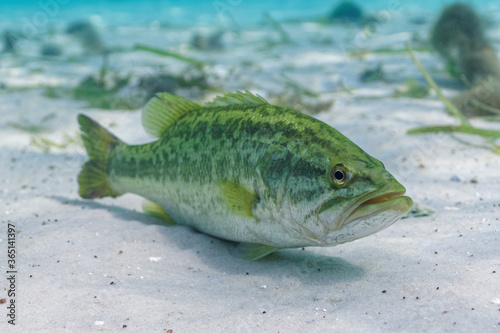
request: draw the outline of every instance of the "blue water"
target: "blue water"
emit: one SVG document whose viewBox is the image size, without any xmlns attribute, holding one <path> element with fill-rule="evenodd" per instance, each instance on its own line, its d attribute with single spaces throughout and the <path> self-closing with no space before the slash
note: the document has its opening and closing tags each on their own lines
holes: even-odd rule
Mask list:
<svg viewBox="0 0 500 333">
<path fill-rule="evenodd" d="M 124 25 L 144 25 L 154 21 L 164 24 L 179 25 L 221 25 L 228 16 L 232 17 L 237 24 L 243 26 L 258 23 L 262 18 L 262 13 L 269 12 L 277 19 L 306 19 L 325 15 L 340 1 L 300 0 L 287 1 L 279 0 L 270 1 L 260 0 L 216 0 L 208 1 L 198 0 L 184 1 L 146 0 L 95 0 L 91 1 L 75 0 L 23 0 L 13 1 L 1 0 L 0 5 L 0 26 L 22 24 L 31 28 L 41 28 L 46 25 L 96 16 L 109 26 Z M 410 13 L 416 8 L 429 12 L 438 12 L 440 8 L 453 1 L 417 0 L 413 1 L 395 0 L 377 0 L 373 1 L 357 1 L 367 11 L 376 10 L 399 11 Z M 495 9 L 499 10 L 500 6 L 490 0 L 469 2 L 485 12 Z"/>
</svg>

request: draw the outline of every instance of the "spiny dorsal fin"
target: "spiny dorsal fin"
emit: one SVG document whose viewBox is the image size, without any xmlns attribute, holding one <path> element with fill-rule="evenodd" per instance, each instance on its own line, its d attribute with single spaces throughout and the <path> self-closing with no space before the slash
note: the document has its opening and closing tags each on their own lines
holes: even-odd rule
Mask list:
<svg viewBox="0 0 500 333">
<path fill-rule="evenodd" d="M 174 95 L 167 93 L 158 93 L 155 97 L 151 98 L 144 108 L 142 115 L 142 123 L 146 132 L 156 137 L 160 137 L 163 132 L 178 119 L 187 113 L 192 110 L 202 108 L 199 104 L 190 101 L 180 96 Z"/>
<path fill-rule="evenodd" d="M 236 215 L 251 218 L 255 218 L 253 214 L 253 207 L 254 203 L 258 201 L 258 196 L 239 184 L 231 181 L 224 181 L 218 181 L 218 188 L 219 194 L 223 199 L 226 204 L 228 209 Z"/>
<path fill-rule="evenodd" d="M 235 93 L 228 93 L 222 96 L 217 97 L 211 102 L 205 103 L 204 107 L 210 108 L 227 106 L 238 105 L 250 105 L 248 104 L 257 105 L 267 105 L 269 104 L 265 99 L 258 95 L 253 94 L 248 91 L 242 92 L 238 91 Z"/>
</svg>

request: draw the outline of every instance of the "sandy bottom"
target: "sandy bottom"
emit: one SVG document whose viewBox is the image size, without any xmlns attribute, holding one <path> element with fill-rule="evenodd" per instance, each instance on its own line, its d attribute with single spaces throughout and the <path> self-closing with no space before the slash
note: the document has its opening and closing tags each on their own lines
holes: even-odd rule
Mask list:
<svg viewBox="0 0 500 333">
<path fill-rule="evenodd" d="M 406 218 L 372 236 L 333 248 L 288 249 L 255 262 L 246 262 L 230 255 L 235 245 L 180 226 L 168 227 L 140 211 L 142 199 L 134 195 L 91 201 L 78 198 L 76 177 L 87 156 L 77 143 L 43 152 L 32 140 L 42 138 L 58 142 L 77 137 L 76 114 L 86 112 L 128 142 L 139 143 L 149 139 L 139 125 L 140 111 L 107 111 L 87 108 L 83 101 L 44 98 L 41 85 L 74 85 L 81 77 L 97 71 L 101 59 L 89 57 L 79 63 L 4 57 L 1 70 L 3 82 L 11 87 L 32 84 L 33 88 L 0 92 L 0 269 L 7 278 L 8 225 L 13 225 L 16 232 L 15 297 L 8 297 L 10 286 L 2 277 L 0 297 L 8 302 L 0 305 L 0 331 L 30 332 L 139 331 L 208 332 L 499 332 L 500 324 L 500 156 L 485 148 L 488 142 L 470 136 L 445 134 L 407 135 L 406 130 L 425 125 L 457 124 L 456 120 L 445 114 L 441 102 L 432 95 L 426 99 L 393 98 L 393 89 L 403 87 L 408 76 L 422 80 L 407 54 L 368 54 L 361 58 L 350 57 L 338 43 L 322 44 L 323 36 L 334 36 L 339 28 L 288 25 L 298 43 L 268 48 L 260 41 L 267 33 L 251 31 L 229 41 L 225 51 L 205 54 L 191 50 L 184 54 L 217 62 L 209 68 L 220 80 L 220 90 L 247 89 L 265 96 L 286 87 L 281 72 L 335 102 L 330 109 L 314 115 L 337 129 L 383 163 L 406 188 L 418 207 L 434 209 L 432 216 Z M 113 56 L 113 65 L 124 72 L 144 73 L 161 63 L 175 72 L 179 63 L 157 56 L 131 51 Z M 164 30 L 154 32 L 115 29 L 114 41 L 128 48 L 134 40 L 155 46 L 175 45 L 182 35 Z M 404 21 L 389 22 L 367 43 L 367 49 L 390 45 L 400 49 L 411 35 Z M 387 82 L 360 83 L 357 78 L 360 72 L 381 62 L 387 75 Z M 421 60 L 446 85 L 454 87 L 440 71 L 442 67 L 435 55 L 420 53 Z M 12 123 L 41 123 L 48 127 L 37 135 L 14 127 Z M 7 324 L 10 299 L 15 299 L 16 326 Z M 499 123 L 473 121 L 478 126 L 500 129 Z M 353 90 L 341 92 L 340 84 Z M 452 89 L 444 90 L 449 96 L 457 92 Z M 339 40 L 350 40 L 344 33 Z"/>
</svg>

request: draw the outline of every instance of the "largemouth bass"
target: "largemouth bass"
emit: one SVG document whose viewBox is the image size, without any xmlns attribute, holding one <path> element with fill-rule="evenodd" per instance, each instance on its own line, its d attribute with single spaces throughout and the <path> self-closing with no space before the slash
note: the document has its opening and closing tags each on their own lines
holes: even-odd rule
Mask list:
<svg viewBox="0 0 500 333">
<path fill-rule="evenodd" d="M 236 249 L 237 255 L 244 259 L 255 260 L 280 249 L 313 246 L 333 246 L 367 236 L 387 227 L 402 217 L 412 207 L 412 200 L 404 195 L 405 189 L 385 168 L 381 162 L 370 156 L 331 126 L 297 111 L 268 104 L 262 97 L 246 92 L 225 94 L 202 106 L 175 95 L 161 93 L 151 99 L 143 110 L 142 121 L 145 131 L 159 139 L 150 143 L 139 145 L 125 144 L 87 116 L 78 115 L 83 141 L 90 159 L 84 165 L 78 178 L 80 197 L 87 198 L 116 197 L 125 193 L 135 193 L 149 200 L 143 205 L 146 211 L 170 224 L 186 225 L 213 236 L 241 243 Z"/>
</svg>

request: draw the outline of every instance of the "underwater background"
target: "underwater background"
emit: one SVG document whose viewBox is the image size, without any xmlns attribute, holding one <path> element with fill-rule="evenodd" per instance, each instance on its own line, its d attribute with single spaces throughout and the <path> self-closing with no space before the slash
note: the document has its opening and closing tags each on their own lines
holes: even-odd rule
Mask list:
<svg viewBox="0 0 500 333">
<path fill-rule="evenodd" d="M 15 24 L 19 19 L 24 17 L 29 20 L 36 16 L 36 12 L 41 10 L 48 13 L 52 23 L 84 18 L 93 15 L 100 15 L 108 25 L 143 25 L 155 20 L 165 24 L 186 24 L 190 25 L 207 24 L 220 24 L 218 14 L 224 11 L 230 11 L 236 21 L 243 25 L 256 23 L 262 20 L 262 12 L 270 12 L 278 19 L 298 19 L 311 18 L 324 15 L 330 11 L 336 3 L 335 1 L 305 0 L 286 1 L 242 0 L 205 1 L 201 0 L 185 1 L 169 1 L 153 0 L 137 1 L 129 0 L 121 1 L 117 0 L 99 1 L 56 0 L 52 1 L 21 0 L 14 3 L 5 1 L 0 4 L 0 18 L 3 24 Z M 435 12 L 451 1 L 434 1 L 430 0 L 416 1 L 384 0 L 358 2 L 366 10 L 380 10 L 398 7 L 405 7 L 409 10 L 419 9 L 424 12 Z M 500 6 L 494 1 L 473 1 L 479 8 L 484 7 L 490 11 Z"/>
<path fill-rule="evenodd" d="M 154 1 L 0 0 L 0 270 L 6 272 L 6 226 L 15 225 L 18 255 L 17 327 L 26 332 L 106 331 L 223 332 L 498 332 L 500 325 L 500 176 L 500 1 L 414 1 L 392 0 L 362 1 L 266 1 L 262 0 Z M 415 204 L 407 216 L 379 233 L 340 246 L 283 250 L 255 263 L 233 257 L 234 244 L 180 226 L 170 226 L 142 212 L 142 198 L 129 194 L 113 199 L 83 200 L 78 194 L 78 175 L 87 159 L 76 116 L 87 114 L 129 144 L 140 144 L 154 140 L 141 126 L 141 109 L 156 93 L 166 91 L 199 103 L 209 102 L 219 95 L 240 90 L 259 94 L 271 104 L 295 109 L 329 124 L 383 164 L 405 188 Z M 4 318 L 10 300 L 4 278 L 0 284 L 0 332 L 9 332 L 12 327 Z M 435 84 L 423 75 L 428 72 Z"/>
<path fill-rule="evenodd" d="M 262 20 L 262 14 L 269 11 L 277 20 L 313 20 L 318 17 L 327 15 L 341 1 L 299 0 L 290 1 L 238 0 L 223 0 L 205 1 L 201 0 L 185 1 L 172 1 L 152 0 L 138 1 L 128 0 L 122 1 L 116 0 L 98 1 L 56 0 L 20 0 L 15 2 L 3 1 L 0 5 L 0 27 L 19 27 L 20 23 L 25 23 L 25 19 L 32 22 L 37 28 L 41 28 L 46 19 L 39 11 L 47 15 L 50 24 L 57 24 L 74 20 L 87 18 L 92 15 L 99 15 L 106 25 L 148 25 L 154 20 L 166 25 L 184 24 L 189 25 L 216 25 L 221 24 L 221 16 L 230 12 L 235 21 L 242 25 L 255 24 Z M 453 1 L 434 1 L 430 0 L 414 1 L 388 0 L 357 2 L 364 11 L 398 10 L 409 16 L 425 13 L 427 19 L 432 19 L 432 13 L 437 14 L 439 10 Z M 485 0 L 481 1 L 466 1 L 477 7 L 480 12 L 493 14 L 500 9 L 498 2 Z"/>
<path fill-rule="evenodd" d="M 242 0 L 190 1 L 101 1 L 89 2 L 65 0 L 38 0 L 0 3 L 0 28 L 3 44 L 1 56 L 4 71 L 12 61 L 32 73 L 43 68 L 54 74 L 50 80 L 46 77 L 28 78 L 19 74 L 16 80 L 7 77 L 2 81 L 3 87 L 20 88 L 29 86 L 43 88 L 48 96 L 69 96 L 84 99 L 94 94 L 106 93 L 119 99 L 126 95 L 132 100 L 136 99 L 132 85 L 146 87 L 144 65 L 153 71 L 174 74 L 173 85 L 204 90 L 197 97 L 205 97 L 205 92 L 224 91 L 238 89 L 270 89 L 273 94 L 280 94 L 280 87 L 312 87 L 311 91 L 304 90 L 298 94 L 316 98 L 318 93 L 334 93 L 340 86 L 361 87 L 365 82 L 394 84 L 398 78 L 392 77 L 389 70 L 398 60 L 396 53 L 404 52 L 406 42 L 412 42 L 415 49 L 427 54 L 437 50 L 443 62 L 435 64 L 438 70 L 458 78 L 457 66 L 474 68 L 475 57 L 489 44 L 467 45 L 476 52 L 468 55 L 470 66 L 461 64 L 466 56 L 458 55 L 456 40 L 466 35 L 467 42 L 489 40 L 498 42 L 498 31 L 495 26 L 500 16 L 500 7 L 495 1 L 472 1 L 449 19 L 467 23 L 469 13 L 478 22 L 463 26 L 464 31 L 455 37 L 447 31 L 458 31 L 456 25 L 448 30 L 436 24 L 441 10 L 454 2 L 446 1 L 401 1 L 397 0 L 373 1 L 361 4 L 350 1 L 246 1 Z M 326 66 L 328 56 L 333 63 L 328 77 L 312 76 L 282 80 L 269 87 L 256 74 L 250 78 L 249 63 L 257 64 L 265 75 L 291 75 L 314 63 Z M 163 60 L 144 62 L 144 57 L 137 63 L 134 58 L 141 52 L 163 54 Z M 71 77 L 70 71 L 76 75 L 89 74 L 91 69 L 84 66 L 94 66 L 94 77 L 100 71 L 102 78 Z M 108 82 L 106 89 L 87 89 L 94 83 L 103 83 L 105 75 Z M 483 56 L 479 63 L 497 62 L 496 57 Z M 164 75 L 156 92 L 169 85 Z M 305 57 L 302 51 L 312 53 L 319 52 L 317 59 Z M 55 74 L 64 63 L 68 65 L 64 75 Z M 342 66 L 338 60 L 343 57 L 349 64 L 349 68 Z M 82 89 L 71 92 L 67 88 L 79 84 Z M 369 52 L 379 54 L 387 59 L 374 59 Z M 140 102 L 126 108 L 135 109 L 144 103 Z M 467 12 L 473 5 L 478 14 Z M 283 65 L 288 61 L 295 61 L 295 66 Z M 238 83 L 234 82 L 235 72 L 239 72 Z M 445 85 L 454 85 L 453 80 L 446 80 Z M 155 93 L 147 87 L 149 96 Z M 121 109 L 109 105 L 103 108 Z M 369 76 L 376 73 L 380 74 L 378 78 Z"/>
</svg>

